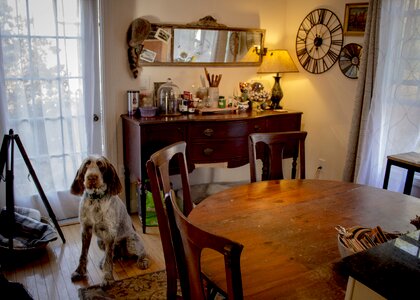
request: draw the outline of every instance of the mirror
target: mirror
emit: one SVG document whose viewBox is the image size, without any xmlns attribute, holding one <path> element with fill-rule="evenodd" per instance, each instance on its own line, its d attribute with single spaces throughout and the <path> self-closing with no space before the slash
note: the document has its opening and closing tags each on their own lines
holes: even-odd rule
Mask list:
<svg viewBox="0 0 420 300">
<path fill-rule="evenodd" d="M 143 42 L 143 47 L 139 57 L 139 66 L 184 65 L 188 66 L 223 65 L 248 66 L 261 64 L 262 60 L 259 49 L 263 49 L 264 45 L 265 30 L 261 29 L 235 28 L 231 28 L 221 24 L 216 23 L 212 17 L 205 17 L 198 22 L 185 25 L 164 24 L 154 23 L 150 24 L 152 28 L 147 38 Z"/>
</svg>

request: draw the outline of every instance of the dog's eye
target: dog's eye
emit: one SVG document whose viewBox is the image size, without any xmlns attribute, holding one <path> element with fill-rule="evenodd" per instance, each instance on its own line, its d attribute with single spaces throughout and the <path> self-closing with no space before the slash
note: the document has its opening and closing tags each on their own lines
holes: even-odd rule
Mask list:
<svg viewBox="0 0 420 300">
<path fill-rule="evenodd" d="M 106 165 L 105 163 L 101 161 L 97 161 L 97 165 L 99 169 L 102 173 L 106 170 Z"/>
</svg>

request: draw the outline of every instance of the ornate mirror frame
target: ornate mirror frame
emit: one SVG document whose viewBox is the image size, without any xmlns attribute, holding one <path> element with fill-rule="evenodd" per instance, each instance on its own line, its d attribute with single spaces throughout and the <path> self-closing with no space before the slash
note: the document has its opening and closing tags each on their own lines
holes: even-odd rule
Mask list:
<svg viewBox="0 0 420 300">
<path fill-rule="evenodd" d="M 217 23 L 214 18 L 208 16 L 193 23 L 185 24 L 151 23 L 151 30 L 148 36 L 143 42 L 143 46 L 139 57 L 138 66 L 257 66 L 261 64 L 262 60 L 262 54 L 259 50 L 264 48 L 265 29 L 259 29 L 229 27 L 225 25 Z"/>
</svg>

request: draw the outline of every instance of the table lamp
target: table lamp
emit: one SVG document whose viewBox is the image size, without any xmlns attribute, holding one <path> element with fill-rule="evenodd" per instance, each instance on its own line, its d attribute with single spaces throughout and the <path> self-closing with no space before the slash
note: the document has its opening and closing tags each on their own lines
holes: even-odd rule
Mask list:
<svg viewBox="0 0 420 300">
<path fill-rule="evenodd" d="M 266 56 L 263 57 L 263 61 L 257 72 L 258 73 L 276 73 L 276 76 L 274 76 L 275 82 L 272 89 L 271 96 L 271 107 L 274 109 L 281 109 L 280 102 L 283 96 L 283 92 L 280 85 L 280 73 L 299 72 L 291 57 L 287 50 L 268 50 Z"/>
</svg>

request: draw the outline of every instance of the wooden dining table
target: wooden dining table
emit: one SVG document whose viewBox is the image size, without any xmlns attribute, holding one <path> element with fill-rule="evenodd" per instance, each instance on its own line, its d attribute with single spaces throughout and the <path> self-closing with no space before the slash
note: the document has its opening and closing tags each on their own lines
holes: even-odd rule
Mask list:
<svg viewBox="0 0 420 300">
<path fill-rule="evenodd" d="M 377 188 L 347 182 L 307 179 L 309 180 L 277 180 L 256 182 L 233 187 L 208 197 L 195 207 L 188 217 L 191 222 L 210 232 L 227 237 L 244 245 L 241 257 L 241 267 L 244 299 L 344 299 L 348 277 L 340 269 L 341 256 L 338 247 L 336 226 L 340 225 L 347 228 L 358 225 L 369 227 L 380 226 L 384 231 L 405 233 L 416 229 L 409 221 L 420 214 L 420 199 L 415 197 Z M 221 287 L 225 286 L 223 263 L 217 255 L 209 251 L 203 253 L 202 262 L 203 272 L 214 282 Z"/>
</svg>

